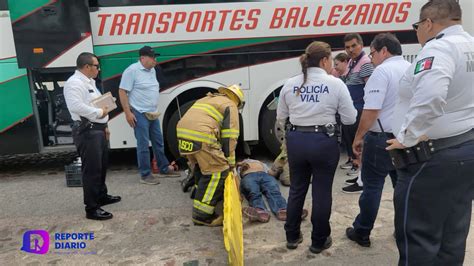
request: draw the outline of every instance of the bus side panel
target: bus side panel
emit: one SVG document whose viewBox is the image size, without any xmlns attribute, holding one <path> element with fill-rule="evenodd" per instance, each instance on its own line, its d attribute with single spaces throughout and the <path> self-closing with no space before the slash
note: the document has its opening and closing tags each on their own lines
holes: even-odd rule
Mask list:
<svg viewBox="0 0 474 266">
<path fill-rule="evenodd" d="M 0 81 L 0 106 L 2 106 L 0 113 L 0 155 L 31 153 L 35 153 L 39 152 L 39 136 L 36 124 L 36 120 L 33 114 L 29 86 L 27 76 L 23 75 L 7 81 Z M 2 66 L 7 64 L 0 64 Z"/>
</svg>

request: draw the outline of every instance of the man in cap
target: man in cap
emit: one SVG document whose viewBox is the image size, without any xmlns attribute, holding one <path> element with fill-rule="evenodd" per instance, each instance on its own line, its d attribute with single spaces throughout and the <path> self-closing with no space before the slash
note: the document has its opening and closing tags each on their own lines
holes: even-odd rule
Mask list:
<svg viewBox="0 0 474 266">
<path fill-rule="evenodd" d="M 146 184 L 160 184 L 158 177 L 153 176 L 151 172 L 149 143 L 151 140 L 154 155 L 157 160 L 161 176 L 180 176 L 169 162 L 164 153 L 164 143 L 160 125 L 158 109 L 158 103 L 160 87 L 156 76 L 156 72 L 154 68 L 157 64 L 156 58 L 159 54 L 155 53 L 153 49 L 148 46 L 144 46 L 139 51 L 139 61 L 131 65 L 124 71 L 119 87 L 119 94 L 122 107 L 129 125 L 134 129 L 134 133 L 137 141 L 137 156 L 138 166 L 141 177 L 140 182 Z"/>
<path fill-rule="evenodd" d="M 238 85 L 218 88 L 218 93 L 209 93 L 203 98 L 196 101 L 177 124 L 177 135 L 180 154 L 188 158 L 190 165 L 194 165 L 195 181 L 195 190 L 192 219 L 195 225 L 218 226 L 222 225 L 223 217 L 215 214 L 215 206 L 223 198 L 224 182 L 231 168 L 235 168 L 235 150 L 239 134 L 239 120 L 238 109 L 242 109 L 244 105 L 244 94 Z"/>
</svg>

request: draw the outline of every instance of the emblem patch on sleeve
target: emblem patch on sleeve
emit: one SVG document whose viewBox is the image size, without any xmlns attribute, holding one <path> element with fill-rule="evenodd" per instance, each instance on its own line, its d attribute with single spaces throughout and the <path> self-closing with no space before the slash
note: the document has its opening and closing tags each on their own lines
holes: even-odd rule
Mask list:
<svg viewBox="0 0 474 266">
<path fill-rule="evenodd" d="M 435 57 L 428 57 L 418 61 L 416 65 L 414 73 L 415 75 L 423 71 L 431 69 L 433 64 L 434 58 Z"/>
</svg>

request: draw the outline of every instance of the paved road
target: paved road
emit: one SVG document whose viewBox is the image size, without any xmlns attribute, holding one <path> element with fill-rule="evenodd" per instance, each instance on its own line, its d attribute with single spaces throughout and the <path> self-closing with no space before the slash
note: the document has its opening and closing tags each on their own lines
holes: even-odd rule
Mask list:
<svg viewBox="0 0 474 266">
<path fill-rule="evenodd" d="M 187 262 L 193 265 L 225 265 L 227 260 L 222 238 L 222 228 L 207 228 L 193 226 L 190 221 L 191 209 L 191 201 L 189 195 L 181 192 L 179 182 L 181 178 L 163 179 L 161 185 L 153 186 L 139 184 L 132 153 L 131 158 L 124 157 L 120 165 L 112 165 L 107 182 L 111 194 L 120 194 L 124 201 L 104 208 L 114 214 L 114 219 L 107 221 L 92 221 L 84 218 L 82 199 L 82 188 L 66 188 L 64 174 L 61 167 L 22 167 L 0 172 L 0 264 L 4 265 L 75 264 L 109 264 L 182 265 Z M 293 252 L 285 249 L 284 224 L 273 217 L 268 224 L 252 224 L 245 220 L 244 231 L 245 261 L 247 265 L 395 265 L 397 261 L 397 250 L 393 237 L 393 221 L 392 192 L 390 180 L 386 185 L 377 222 L 373 231 L 371 248 L 362 248 L 346 239 L 344 235 L 345 227 L 350 226 L 358 210 L 358 195 L 350 195 L 339 192 L 346 178 L 343 171 L 339 170 L 335 179 L 333 192 L 334 200 L 331 221 L 332 227 L 333 247 L 319 255 L 309 253 L 311 222 L 305 220 L 302 227 L 305 238 L 303 244 Z M 50 251 L 44 255 L 31 254 L 20 251 L 23 232 L 34 229 L 47 230 L 54 239 L 54 233 L 93 232 L 95 240 L 86 241 L 86 248 L 81 250 L 72 250 L 75 254 L 65 254 L 72 251 L 55 249 L 55 240 L 51 239 Z M 474 235 L 472 232 L 468 239 L 465 265 L 474 265 Z M 288 188 L 282 187 L 283 195 L 288 196 Z M 310 208 L 310 196 L 309 194 L 305 206 Z M 474 223 L 471 223 L 471 232 L 474 231 Z"/>
</svg>

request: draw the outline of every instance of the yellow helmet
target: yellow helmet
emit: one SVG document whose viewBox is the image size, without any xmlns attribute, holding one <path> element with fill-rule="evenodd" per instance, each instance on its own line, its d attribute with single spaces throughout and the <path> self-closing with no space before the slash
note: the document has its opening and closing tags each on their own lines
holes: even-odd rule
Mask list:
<svg viewBox="0 0 474 266">
<path fill-rule="evenodd" d="M 237 85 L 236 84 L 226 87 L 220 87 L 218 88 L 218 92 L 226 95 L 227 96 L 237 104 L 238 109 L 242 109 L 243 108 L 245 104 L 244 95 L 242 89 Z"/>
</svg>

